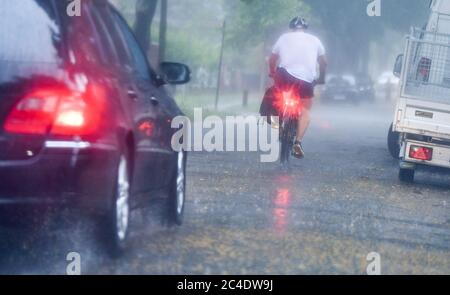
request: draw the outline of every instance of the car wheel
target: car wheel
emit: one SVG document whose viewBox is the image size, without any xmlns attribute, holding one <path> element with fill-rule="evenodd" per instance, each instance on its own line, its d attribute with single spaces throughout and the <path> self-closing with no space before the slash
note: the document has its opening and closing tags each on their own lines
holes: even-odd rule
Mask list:
<svg viewBox="0 0 450 295">
<path fill-rule="evenodd" d="M 105 234 L 105 243 L 112 257 L 118 257 L 122 255 L 126 247 L 127 242 L 130 216 L 130 185 L 131 187 L 130 171 L 129 167 L 130 163 L 125 155 L 121 155 L 117 168 L 115 187 L 113 197 L 109 210 L 106 215 Z"/>
<path fill-rule="evenodd" d="M 400 133 L 396 132 L 393 131 L 393 124 L 391 124 L 388 134 L 388 148 L 391 155 L 394 159 L 399 159 L 400 149 Z"/>
<path fill-rule="evenodd" d="M 409 183 L 413 183 L 414 181 L 415 174 L 415 170 L 411 169 L 403 169 L 401 168 L 399 172 L 399 178 L 401 182 Z"/>
<path fill-rule="evenodd" d="M 177 166 L 169 188 L 168 213 L 169 225 L 182 225 L 184 213 L 185 203 L 186 179 L 186 154 L 183 150 L 177 153 Z"/>
</svg>

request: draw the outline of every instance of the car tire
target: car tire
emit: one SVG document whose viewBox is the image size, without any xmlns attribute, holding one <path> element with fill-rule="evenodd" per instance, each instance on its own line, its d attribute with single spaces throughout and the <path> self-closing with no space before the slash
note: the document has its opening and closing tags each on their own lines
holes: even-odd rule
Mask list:
<svg viewBox="0 0 450 295">
<path fill-rule="evenodd" d="M 170 183 L 168 201 L 168 218 L 169 226 L 178 225 L 178 226 L 182 225 L 184 216 L 185 201 L 186 191 L 186 169 L 187 155 L 185 151 L 181 151 L 177 153 L 176 168 L 174 174 Z"/>
<path fill-rule="evenodd" d="M 399 159 L 400 149 L 400 133 L 396 132 L 393 131 L 393 125 L 392 123 L 389 129 L 387 142 L 388 144 L 388 148 L 391 155 L 394 159 Z"/>
<path fill-rule="evenodd" d="M 103 218 L 102 227 L 102 234 L 105 245 L 111 257 L 116 258 L 122 256 L 126 248 L 128 239 L 130 215 L 131 177 L 131 164 L 128 157 L 124 154 L 121 154 L 117 167 L 116 178 L 113 195 L 108 211 Z"/>
<path fill-rule="evenodd" d="M 401 182 L 408 183 L 413 183 L 414 181 L 415 174 L 415 170 L 411 169 L 403 169 L 401 168 L 399 172 L 399 178 Z"/>
</svg>

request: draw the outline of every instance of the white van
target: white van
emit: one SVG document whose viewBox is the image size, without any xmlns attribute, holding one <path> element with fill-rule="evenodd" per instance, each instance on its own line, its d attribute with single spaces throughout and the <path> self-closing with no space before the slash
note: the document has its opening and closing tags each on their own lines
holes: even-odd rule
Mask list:
<svg viewBox="0 0 450 295">
<path fill-rule="evenodd" d="M 394 73 L 400 77 L 400 92 L 395 113 L 392 132 L 397 134 L 394 140 L 399 147 L 397 151 L 400 159 L 400 171 L 399 176 L 401 181 L 410 182 L 414 180 L 415 170 L 418 165 L 426 165 L 450 168 L 450 0 L 433 0 L 430 5 L 431 13 L 427 25 L 422 29 L 412 29 L 410 34 L 407 38 L 405 52 L 397 58 Z M 390 133 L 390 149 L 392 153 L 393 144 L 392 133 Z"/>
<path fill-rule="evenodd" d="M 444 0 L 432 0 L 430 6 L 431 11 L 429 19 L 427 24 L 425 28 L 426 31 L 447 34 L 450 32 L 450 1 Z"/>
</svg>

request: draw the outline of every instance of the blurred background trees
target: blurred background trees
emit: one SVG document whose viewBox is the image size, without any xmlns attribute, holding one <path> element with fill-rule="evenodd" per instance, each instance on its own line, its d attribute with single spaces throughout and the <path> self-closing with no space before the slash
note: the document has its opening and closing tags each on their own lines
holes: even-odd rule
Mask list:
<svg viewBox="0 0 450 295">
<path fill-rule="evenodd" d="M 425 0 L 381 0 L 381 17 L 369 17 L 366 12 L 367 4 L 372 1 L 350 0 L 339 1 L 331 0 L 303 0 L 313 10 L 313 16 L 318 21 L 317 25 L 322 31 L 323 38 L 327 46 L 332 69 L 336 71 L 365 72 L 371 71 L 368 65 L 384 61 L 375 60 L 370 49 L 381 50 L 393 50 L 398 48 L 402 35 L 407 34 L 410 26 L 422 26 L 427 17 L 429 1 Z M 385 48 L 373 48 L 381 42 Z M 391 38 L 387 38 L 393 33 L 399 33 Z"/>
<path fill-rule="evenodd" d="M 226 21 L 225 38 L 221 84 L 224 91 L 240 93 L 245 89 L 262 90 L 267 82 L 266 59 L 273 44 L 281 33 L 287 31 L 289 20 L 298 14 L 307 18 L 310 24 L 310 31 L 319 36 L 325 44 L 330 62 L 330 72 L 339 73 L 367 73 L 374 77 L 385 71 L 390 71 L 396 55 L 401 52 L 404 42 L 403 36 L 407 34 L 410 26 L 423 26 L 427 19 L 429 0 L 381 0 L 381 17 L 369 17 L 365 11 L 370 0 L 176 0 L 110 0 L 125 14 L 127 19 L 134 28 L 137 36 L 147 49 L 156 66 L 159 56 L 165 59 L 183 62 L 189 65 L 193 71 L 193 81 L 188 87 L 192 90 L 212 90 L 216 87 L 224 19 Z"/>
</svg>

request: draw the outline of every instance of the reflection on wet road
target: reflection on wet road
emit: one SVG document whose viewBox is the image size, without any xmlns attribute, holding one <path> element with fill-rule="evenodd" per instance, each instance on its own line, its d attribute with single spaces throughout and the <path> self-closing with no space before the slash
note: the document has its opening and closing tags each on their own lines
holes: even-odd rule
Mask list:
<svg viewBox="0 0 450 295">
<path fill-rule="evenodd" d="M 275 179 L 275 183 L 278 183 L 280 188 L 276 189 L 276 196 L 274 200 L 274 207 L 273 211 L 274 223 L 274 228 L 277 232 L 284 233 L 288 227 L 289 217 L 289 212 L 291 201 L 292 196 L 291 195 L 291 188 L 290 184 L 291 178 L 286 175 L 281 175 Z"/>
<path fill-rule="evenodd" d="M 17 243 L 8 242 L 7 251 L 2 251 L 0 259 L 0 273 L 65 273 L 65 255 L 73 250 L 81 253 L 83 273 L 122 274 L 364 274 L 367 266 L 366 255 L 374 251 L 381 254 L 382 274 L 450 274 L 450 173 L 438 170 L 418 171 L 416 185 L 403 185 L 397 179 L 397 163 L 390 157 L 386 147 L 386 136 L 392 113 L 391 109 L 374 105 L 357 107 L 329 105 L 324 107 L 318 106 L 314 113 L 313 125 L 305 141 L 306 158 L 301 161 L 294 160 L 291 171 L 282 171 L 277 163 L 267 164 L 260 163 L 258 153 L 192 153 L 189 160 L 188 199 L 184 226 L 177 228 L 165 228 L 158 213 L 165 204 L 156 202 L 150 209 L 134 213 L 135 230 L 131 238 L 131 246 L 124 258 L 117 261 L 109 260 L 92 238 L 92 232 L 86 232 L 87 225 L 73 225 L 63 229 L 58 228 L 39 238 L 28 237 Z"/>
</svg>

